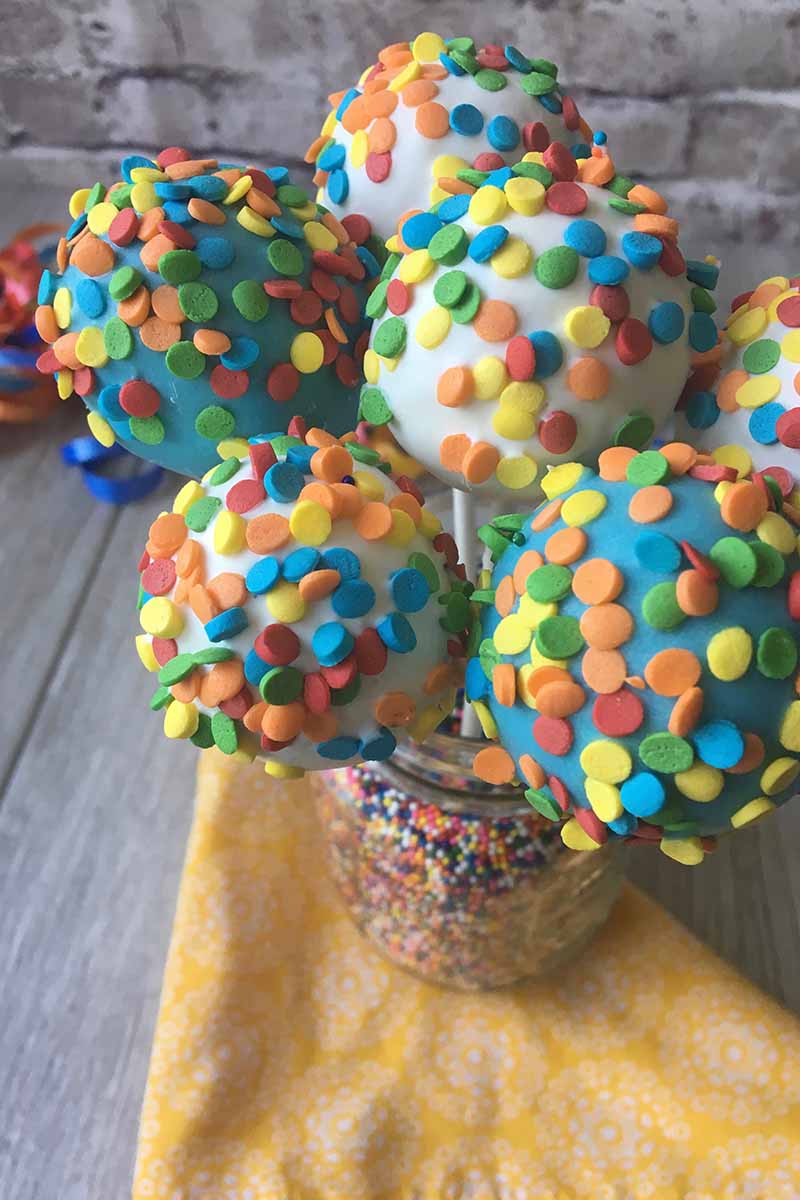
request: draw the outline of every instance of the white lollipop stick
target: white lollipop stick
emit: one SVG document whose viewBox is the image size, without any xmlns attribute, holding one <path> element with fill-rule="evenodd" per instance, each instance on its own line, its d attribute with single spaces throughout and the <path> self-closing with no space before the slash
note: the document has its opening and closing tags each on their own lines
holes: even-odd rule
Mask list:
<svg viewBox="0 0 800 1200">
<path fill-rule="evenodd" d="M 454 534 L 461 561 L 465 568 L 468 580 L 474 584 L 477 580 L 478 568 L 477 516 L 474 494 L 454 489 L 452 493 L 453 519 Z M 472 706 L 465 701 L 463 707 L 460 736 L 467 738 L 476 738 L 481 736 L 480 723 Z"/>
</svg>

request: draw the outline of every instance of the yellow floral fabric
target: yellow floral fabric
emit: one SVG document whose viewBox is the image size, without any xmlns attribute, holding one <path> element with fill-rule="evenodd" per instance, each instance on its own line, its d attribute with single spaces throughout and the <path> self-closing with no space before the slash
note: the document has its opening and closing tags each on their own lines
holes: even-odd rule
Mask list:
<svg viewBox="0 0 800 1200">
<path fill-rule="evenodd" d="M 790 1015 L 728 968 L 646 897 L 629 887 L 590 950 L 558 979 L 482 995 L 456 994 L 423 984 L 390 965 L 354 930 L 323 870 L 321 843 L 307 786 L 268 780 L 258 767 L 241 767 L 210 751 L 201 760 L 196 814 L 178 905 L 142 1116 L 133 1200 L 784 1200 L 800 1198 L 800 1027 Z"/>
</svg>

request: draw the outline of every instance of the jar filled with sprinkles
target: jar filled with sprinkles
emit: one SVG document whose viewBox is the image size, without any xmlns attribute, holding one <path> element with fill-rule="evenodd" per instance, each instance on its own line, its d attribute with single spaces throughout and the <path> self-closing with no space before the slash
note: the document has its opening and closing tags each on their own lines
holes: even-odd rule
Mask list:
<svg viewBox="0 0 800 1200">
<path fill-rule="evenodd" d="M 356 925 L 392 962 L 426 981 L 461 990 L 491 989 L 542 976 L 560 968 L 582 951 L 606 920 L 623 881 L 620 860 L 612 850 L 581 856 L 567 852 L 557 827 L 532 810 L 520 789 L 494 787 L 473 778 L 469 767 L 480 742 L 438 732 L 421 747 L 401 743 L 391 762 L 357 766 L 314 776 L 318 810 L 324 831 L 331 874 Z"/>
</svg>

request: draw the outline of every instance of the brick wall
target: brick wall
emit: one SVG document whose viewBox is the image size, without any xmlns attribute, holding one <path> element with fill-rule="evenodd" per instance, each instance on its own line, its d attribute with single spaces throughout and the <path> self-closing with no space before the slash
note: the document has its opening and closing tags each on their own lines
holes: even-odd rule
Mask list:
<svg viewBox="0 0 800 1200">
<path fill-rule="evenodd" d="M 478 39 L 512 40 L 528 52 L 551 57 L 560 64 L 560 76 L 595 127 L 607 130 L 619 166 L 652 180 L 667 193 L 684 226 L 683 244 L 695 255 L 712 250 L 726 259 L 726 295 L 771 271 L 800 271 L 800 207 L 795 200 L 800 173 L 800 10 L 797 0 L 483 0 L 479 4 L 453 0 L 226 0 L 59 0 L 30 0 L 16 5 L 6 0 L 0 42 L 0 217 L 4 231 L 21 220 L 59 212 L 64 193 L 91 179 L 112 177 L 120 151 L 180 142 L 200 150 L 237 151 L 265 161 L 295 163 L 321 122 L 327 92 L 352 82 L 381 45 L 432 27 L 445 34 L 468 32 Z"/>
</svg>

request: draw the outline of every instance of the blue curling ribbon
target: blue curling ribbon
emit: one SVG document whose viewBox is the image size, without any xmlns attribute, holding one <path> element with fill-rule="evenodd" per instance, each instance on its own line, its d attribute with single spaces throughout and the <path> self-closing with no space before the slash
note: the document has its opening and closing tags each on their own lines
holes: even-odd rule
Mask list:
<svg viewBox="0 0 800 1200">
<path fill-rule="evenodd" d="M 155 490 L 164 475 L 161 466 L 150 466 L 136 475 L 125 478 L 106 477 L 102 472 L 102 467 L 117 458 L 134 458 L 118 444 L 105 448 L 91 434 L 71 440 L 62 447 L 62 459 L 67 466 L 76 466 L 80 469 L 84 484 L 91 494 L 100 501 L 121 506 L 143 498 Z"/>
</svg>

